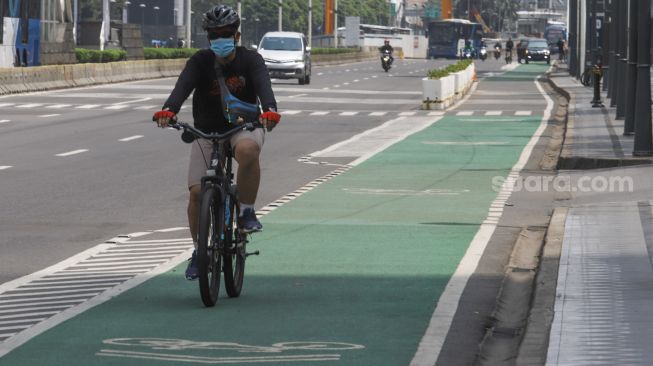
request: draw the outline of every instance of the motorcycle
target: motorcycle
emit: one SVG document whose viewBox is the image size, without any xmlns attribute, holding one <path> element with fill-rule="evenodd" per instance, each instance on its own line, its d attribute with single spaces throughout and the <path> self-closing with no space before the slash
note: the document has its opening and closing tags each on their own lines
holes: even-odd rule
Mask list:
<svg viewBox="0 0 653 366">
<path fill-rule="evenodd" d="M 388 72 L 391 67 L 392 61 L 391 57 L 390 52 L 386 50 L 382 53 L 381 58 L 382 66 L 385 72 Z"/>
<path fill-rule="evenodd" d="M 474 51 L 470 48 L 466 48 L 461 50 L 461 58 L 464 59 L 473 59 L 474 57 Z"/>
<path fill-rule="evenodd" d="M 479 58 L 484 62 L 487 57 L 487 50 L 485 46 L 482 46 L 479 53 Z"/>
<path fill-rule="evenodd" d="M 495 60 L 499 60 L 499 59 L 501 56 L 501 48 L 499 47 L 495 47 L 494 54 Z"/>
</svg>

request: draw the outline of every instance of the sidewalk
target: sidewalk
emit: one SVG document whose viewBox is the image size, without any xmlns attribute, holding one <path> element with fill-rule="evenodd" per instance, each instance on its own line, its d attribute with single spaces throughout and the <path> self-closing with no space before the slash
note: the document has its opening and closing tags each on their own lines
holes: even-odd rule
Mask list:
<svg viewBox="0 0 653 366">
<path fill-rule="evenodd" d="M 567 178 L 569 190 L 559 195 L 560 205 L 569 208 L 559 226 L 548 229 L 563 232 L 559 260 L 550 262 L 549 266 L 557 267 L 557 284 L 553 309 L 553 319 L 549 335 L 546 365 L 644 365 L 653 363 L 653 351 L 648 340 L 653 339 L 653 318 L 649 315 L 653 304 L 653 270 L 651 264 L 653 241 L 653 171 L 650 158 L 636 158 L 632 156 L 633 136 L 623 136 L 623 121 L 614 120 L 615 112 L 603 92 L 602 99 L 607 108 L 592 108 L 590 102 L 593 96 L 591 88 L 584 87 L 568 74 L 565 64 L 550 75 L 552 85 L 569 97 L 569 121 L 557 176 Z M 555 268 L 541 268 L 543 273 L 554 271 L 550 281 L 555 282 Z"/>
</svg>

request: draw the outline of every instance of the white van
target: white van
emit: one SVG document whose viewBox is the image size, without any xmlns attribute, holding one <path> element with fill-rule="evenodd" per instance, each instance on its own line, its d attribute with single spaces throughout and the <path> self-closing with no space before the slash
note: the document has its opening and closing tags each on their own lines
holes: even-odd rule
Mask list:
<svg viewBox="0 0 653 366">
<path fill-rule="evenodd" d="M 298 79 L 300 85 L 309 84 L 311 75 L 311 68 L 310 47 L 307 46 L 307 42 L 305 37 L 302 33 L 290 32 L 268 32 L 263 37 L 258 47 L 254 46 L 263 57 L 271 77 L 281 79 Z"/>
</svg>

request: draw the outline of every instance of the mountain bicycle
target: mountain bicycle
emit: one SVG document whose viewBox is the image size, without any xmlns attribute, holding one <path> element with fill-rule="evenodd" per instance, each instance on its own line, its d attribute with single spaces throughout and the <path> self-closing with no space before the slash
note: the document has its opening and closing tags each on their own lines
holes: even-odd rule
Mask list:
<svg viewBox="0 0 653 366">
<path fill-rule="evenodd" d="M 248 242 L 247 235 L 237 228 L 237 219 L 239 212 L 239 204 L 237 186 L 233 183 L 234 175 L 232 171 L 233 151 L 230 140 L 233 135 L 244 130 L 252 131 L 263 126 L 257 122 L 243 123 L 222 134 L 213 133 L 207 134 L 186 123 L 174 122 L 169 126 L 182 131 L 183 142 L 192 143 L 197 137 L 212 141 L 212 150 L 210 164 L 205 176 L 201 179 L 201 192 L 197 250 L 199 288 L 202 301 L 207 308 L 216 305 L 219 291 L 221 272 L 224 273 L 225 288 L 229 297 L 238 297 L 242 290 L 246 258 L 251 255 L 259 255 L 259 251 L 248 253 L 245 248 Z"/>
</svg>

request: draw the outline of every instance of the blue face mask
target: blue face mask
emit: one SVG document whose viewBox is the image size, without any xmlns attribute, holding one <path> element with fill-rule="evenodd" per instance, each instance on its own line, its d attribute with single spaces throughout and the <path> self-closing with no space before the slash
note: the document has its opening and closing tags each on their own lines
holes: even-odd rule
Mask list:
<svg viewBox="0 0 653 366">
<path fill-rule="evenodd" d="M 235 49 L 235 40 L 232 38 L 217 38 L 219 39 L 210 40 L 210 48 L 218 57 L 225 58 L 231 54 Z"/>
</svg>

